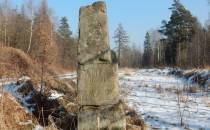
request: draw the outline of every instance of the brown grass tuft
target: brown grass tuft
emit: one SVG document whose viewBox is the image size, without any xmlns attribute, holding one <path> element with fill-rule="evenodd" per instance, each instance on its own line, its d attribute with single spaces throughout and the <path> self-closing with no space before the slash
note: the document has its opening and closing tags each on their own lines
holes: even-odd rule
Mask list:
<svg viewBox="0 0 210 130">
<path fill-rule="evenodd" d="M 31 115 L 27 113 L 23 107 L 17 102 L 13 98 L 10 94 L 6 93 L 3 93 L 5 94 L 1 96 L 1 100 L 0 101 L 1 105 L 0 112 L 1 112 L 0 119 L 0 129 L 3 130 L 29 130 L 33 128 L 35 123 L 36 124 L 37 124 L 36 120 Z"/>
<path fill-rule="evenodd" d="M 128 130 L 145 130 L 147 129 L 145 124 L 143 120 L 144 119 L 141 119 L 135 110 L 130 108 L 127 106 L 125 106 L 126 116 L 126 125 L 127 123 L 126 128 Z"/>
</svg>

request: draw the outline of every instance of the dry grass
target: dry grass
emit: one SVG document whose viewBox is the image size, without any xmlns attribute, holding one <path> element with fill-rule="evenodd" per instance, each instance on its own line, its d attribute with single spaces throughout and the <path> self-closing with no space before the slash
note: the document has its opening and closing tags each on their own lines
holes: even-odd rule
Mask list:
<svg viewBox="0 0 210 130">
<path fill-rule="evenodd" d="M 74 68 L 63 68 L 63 66 L 62 65 L 54 64 L 49 66 L 49 70 L 53 70 L 54 73 L 60 75 L 58 74 L 63 74 L 70 73 L 77 70 L 73 69 Z"/>
<path fill-rule="evenodd" d="M 209 103 L 207 105 L 210 109 L 210 103 Z"/>
<path fill-rule="evenodd" d="M 0 110 L 1 114 L 0 127 L 1 130 L 31 130 L 34 126 L 34 124 L 37 124 L 36 120 L 31 115 L 26 112 L 24 108 L 12 98 L 12 96 L 6 93 L 5 94 L 1 96 L 1 105 L 2 103 Z"/>
<path fill-rule="evenodd" d="M 183 76 L 187 78 L 188 78 L 195 74 L 197 70 L 195 69 L 191 69 L 193 70 L 188 70 L 183 73 Z"/>
<path fill-rule="evenodd" d="M 41 68 L 39 63 L 35 61 L 29 56 L 22 51 L 21 50 L 8 47 L 0 47 L 0 78 L 4 77 L 15 78 L 15 79 L 20 77 L 24 75 L 26 75 L 32 78 L 33 85 L 35 89 L 37 88 L 39 83 L 40 83 Z M 12 96 L 5 94 L 3 100 L 0 100 L 2 105 L 1 106 L 0 110 L 1 114 L 0 123 L 1 127 L 0 130 L 31 130 L 33 126 L 34 128 L 34 123 L 24 126 L 18 124 L 18 122 L 25 122 L 28 120 L 34 120 L 37 118 L 31 116 L 24 111 L 25 109 L 21 107 L 21 105 L 13 99 L 12 100 Z M 53 76 L 54 75 L 67 71 L 66 69 L 56 69 L 55 70 L 56 66 L 50 65 L 50 67 L 46 69 L 45 70 L 45 75 L 44 79 L 46 83 L 46 87 L 45 85 L 46 92 L 51 89 L 55 89 L 66 94 L 69 94 L 74 96 L 71 98 L 75 98 L 75 90 L 69 82 L 64 82 L 56 80 Z M 53 125 L 49 125 L 51 126 L 46 127 L 46 130 L 56 130 L 56 129 Z M 39 121 L 35 121 L 37 125 Z"/>
<path fill-rule="evenodd" d="M 18 76 L 27 75 L 31 77 L 34 77 L 34 80 L 38 80 L 39 76 L 37 75 L 40 74 L 39 65 L 26 54 L 22 51 L 18 49 L 16 49 L 9 47 L 0 47 L 0 77 L 3 76 L 7 76 L 11 78 L 13 77 L 17 78 Z"/>
<path fill-rule="evenodd" d="M 0 111 L 1 112 L 0 119 L 0 129 L 3 130 L 30 130 L 34 127 L 34 123 L 37 123 L 34 117 L 33 117 L 24 110 L 26 109 L 22 107 L 10 94 L 1 92 L 1 96 L 0 100 L 1 104 Z M 23 52 L 21 50 L 8 47 L 0 47 L 0 78 L 17 78 L 22 75 L 26 74 L 31 76 L 34 75 L 36 68 L 37 68 L 33 61 Z M 33 68 L 35 69 L 30 69 Z"/>
<path fill-rule="evenodd" d="M 147 127 L 144 122 L 143 119 L 141 119 L 134 109 L 129 108 L 131 107 L 125 106 L 124 109 L 125 107 L 126 115 L 126 129 L 129 130 L 147 130 Z"/>
<path fill-rule="evenodd" d="M 16 78 L 26 75 L 32 78 L 32 81 L 35 88 L 40 83 L 41 77 L 41 65 L 26 54 L 22 51 L 18 49 L 16 49 L 9 47 L 0 47 L 0 78 L 4 76 L 11 78 Z M 58 82 L 53 76 L 57 74 L 66 73 L 72 71 L 69 69 L 62 69 L 62 67 L 58 67 L 58 69 L 56 65 L 52 65 L 52 64 L 45 68 L 44 80 L 48 86 L 46 86 L 46 89 L 54 89 L 51 87 L 57 88 L 61 88 L 63 92 L 64 91 L 70 92 L 75 90 L 68 84 L 70 83 L 64 82 Z"/>
<path fill-rule="evenodd" d="M 122 68 L 119 70 L 125 74 L 123 75 L 132 75 L 135 71 L 135 69 L 129 68 Z"/>
<path fill-rule="evenodd" d="M 210 66 L 205 66 L 204 69 L 210 70 Z"/>
<path fill-rule="evenodd" d="M 161 85 L 157 85 L 156 84 L 155 89 L 157 93 L 162 93 L 163 91 L 163 87 L 162 89 Z"/>
<path fill-rule="evenodd" d="M 189 101 L 188 96 L 182 95 L 180 97 L 180 101 L 183 103 L 187 103 Z"/>
<path fill-rule="evenodd" d="M 196 93 L 198 91 L 199 87 L 200 86 L 193 85 L 195 86 L 189 87 L 188 92 L 191 93 Z"/>
<path fill-rule="evenodd" d="M 57 128 L 52 125 L 51 125 L 47 127 L 45 127 L 45 130 L 59 130 Z"/>
<path fill-rule="evenodd" d="M 210 97 L 206 96 L 203 96 L 201 99 L 201 101 L 205 104 L 206 104 L 207 107 L 210 107 Z"/>
</svg>

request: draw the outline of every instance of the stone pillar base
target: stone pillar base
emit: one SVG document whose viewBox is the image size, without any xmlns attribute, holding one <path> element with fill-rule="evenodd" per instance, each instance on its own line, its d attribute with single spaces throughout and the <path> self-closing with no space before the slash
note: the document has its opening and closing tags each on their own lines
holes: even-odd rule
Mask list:
<svg viewBox="0 0 210 130">
<path fill-rule="evenodd" d="M 126 121 L 124 111 L 121 103 L 119 103 L 115 105 L 109 105 L 97 107 L 91 106 L 83 106 L 80 110 L 78 115 L 78 119 L 79 123 L 78 130 L 126 130 Z"/>
</svg>

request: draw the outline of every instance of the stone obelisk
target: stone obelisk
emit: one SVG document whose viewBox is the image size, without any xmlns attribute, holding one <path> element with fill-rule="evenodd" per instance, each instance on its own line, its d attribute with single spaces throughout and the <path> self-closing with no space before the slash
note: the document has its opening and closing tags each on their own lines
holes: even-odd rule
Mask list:
<svg viewBox="0 0 210 130">
<path fill-rule="evenodd" d="M 91 5 L 80 8 L 79 25 L 79 33 L 78 56 L 78 100 L 80 108 L 78 115 L 78 130 L 125 130 L 126 126 L 125 117 L 122 105 L 119 100 L 119 95 L 118 72 L 118 64 L 113 62 L 113 52 L 110 51 L 109 41 L 108 24 L 107 19 L 106 6 L 104 2 L 96 2 Z"/>
</svg>

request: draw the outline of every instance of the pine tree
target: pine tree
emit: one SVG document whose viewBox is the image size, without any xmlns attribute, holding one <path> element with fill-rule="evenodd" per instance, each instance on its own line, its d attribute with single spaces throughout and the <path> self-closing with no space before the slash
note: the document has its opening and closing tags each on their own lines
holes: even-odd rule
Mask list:
<svg viewBox="0 0 210 130">
<path fill-rule="evenodd" d="M 72 33 L 70 29 L 70 27 L 68 23 L 68 19 L 66 17 L 62 17 L 60 21 L 60 25 L 57 33 L 58 35 L 58 44 L 60 51 L 60 61 L 59 61 L 63 66 L 64 67 L 68 67 L 74 65 L 76 58 L 75 60 L 76 54 L 76 45 L 74 41 L 74 40 L 71 35 L 72 35 Z"/>
<path fill-rule="evenodd" d="M 59 36 L 64 39 L 68 39 L 69 40 L 72 34 L 71 30 L 70 32 L 70 27 L 68 23 L 68 19 L 66 17 L 62 17 L 60 21 L 60 25 L 58 31 Z"/>
<path fill-rule="evenodd" d="M 151 65 L 152 50 L 151 43 L 151 39 L 149 34 L 147 31 L 145 38 L 144 45 L 144 50 L 143 59 L 142 63 L 143 61 L 143 66 L 146 67 L 150 67 Z"/>
<path fill-rule="evenodd" d="M 168 22 L 164 21 L 162 23 L 163 25 L 161 30 L 160 31 L 162 34 L 166 36 L 167 46 L 166 44 L 165 59 L 167 64 L 170 65 L 176 65 L 177 61 L 178 63 L 177 59 L 180 60 L 182 51 L 186 50 L 188 48 L 190 41 L 191 43 L 192 38 L 195 33 L 196 28 L 197 24 L 197 20 L 196 18 L 192 16 L 191 12 L 186 9 L 185 8 L 180 2 L 179 0 L 174 0 L 174 3 L 173 3 L 171 8 L 169 8 L 172 12 L 170 19 Z"/>
<path fill-rule="evenodd" d="M 123 24 L 118 24 L 118 26 L 115 32 L 114 38 L 115 40 L 116 45 L 117 43 L 118 49 L 118 63 L 120 67 L 121 63 L 121 60 L 122 56 L 121 58 L 122 52 L 125 48 L 126 49 L 128 42 L 129 37 L 128 36 L 122 25 Z"/>
</svg>

